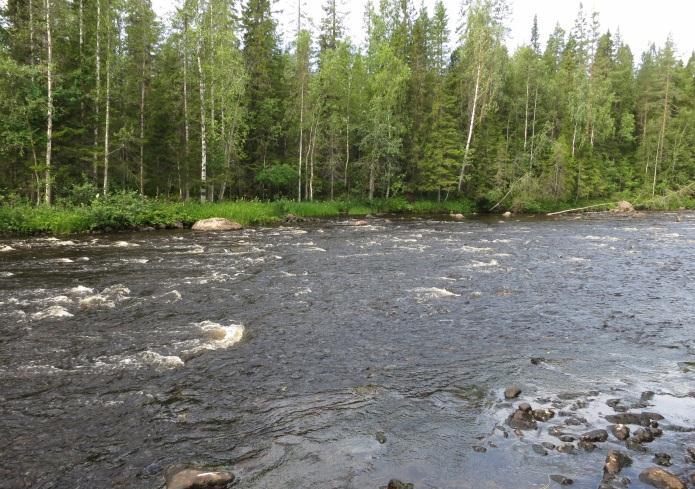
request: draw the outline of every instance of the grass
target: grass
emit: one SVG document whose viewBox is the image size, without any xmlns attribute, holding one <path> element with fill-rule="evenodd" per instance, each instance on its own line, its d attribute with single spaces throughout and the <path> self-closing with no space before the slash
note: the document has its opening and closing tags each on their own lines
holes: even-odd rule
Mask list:
<svg viewBox="0 0 695 489">
<path fill-rule="evenodd" d="M 160 229 L 188 226 L 201 219 L 220 217 L 235 221 L 245 226 L 266 225 L 280 222 L 290 214 L 302 218 L 329 218 L 343 216 L 365 216 L 371 214 L 437 214 L 454 212 L 469 213 L 475 209 L 470 201 L 431 202 L 423 201 L 410 202 L 403 198 L 380 199 L 369 202 L 354 200 L 341 200 L 321 202 L 297 202 L 286 200 L 270 202 L 244 200 L 214 203 L 189 202 L 185 203 L 141 198 L 134 194 L 125 193 L 96 199 L 89 205 L 77 205 L 63 204 L 51 207 L 24 204 L 0 205 L 0 233 L 24 235 L 41 234 L 61 234 L 84 233 L 94 231 L 112 231 L 135 230 L 146 227 L 152 227 Z"/>
<path fill-rule="evenodd" d="M 245 200 L 214 203 L 188 202 L 184 203 L 142 198 L 134 194 L 125 193 L 96 199 L 89 205 L 79 205 L 63 204 L 51 207 L 24 204 L 0 205 L 0 233 L 17 235 L 50 234 L 58 235 L 96 231 L 118 231 L 152 227 L 160 229 L 189 226 L 198 220 L 215 217 L 227 218 L 245 226 L 268 225 L 279 222 L 290 214 L 302 218 L 332 218 L 342 216 L 365 216 L 373 214 L 434 215 L 457 213 L 470 214 L 477 211 L 475 204 L 470 200 L 452 200 L 441 202 L 430 200 L 410 201 L 402 197 L 369 201 L 357 200 L 340 200 L 320 202 L 298 202 L 286 200 L 270 202 Z M 610 198 L 564 202 L 551 200 L 528 200 L 513 210 L 529 214 L 540 214 L 622 200 L 631 200 L 637 209 L 662 211 L 683 208 L 695 208 L 695 185 L 655 198 L 630 198 L 623 195 Z"/>
</svg>

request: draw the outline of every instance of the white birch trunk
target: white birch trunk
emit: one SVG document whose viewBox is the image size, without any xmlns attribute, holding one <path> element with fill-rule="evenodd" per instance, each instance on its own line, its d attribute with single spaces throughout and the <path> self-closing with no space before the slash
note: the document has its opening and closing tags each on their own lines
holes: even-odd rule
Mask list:
<svg viewBox="0 0 695 489">
<path fill-rule="evenodd" d="M 53 116 L 52 57 L 52 49 L 51 12 L 51 0 L 45 0 L 46 39 L 47 55 L 47 133 L 46 156 L 45 189 L 45 203 L 50 206 L 52 199 L 52 177 L 51 172 L 52 144 Z"/>
<path fill-rule="evenodd" d="M 482 65 L 478 63 L 473 103 L 467 139 L 464 154 L 464 160 L 461 167 L 460 176 L 459 174 L 458 191 L 460 192 L 462 188 L 465 170 L 467 165 L 470 148 L 473 135 L 479 94 L 481 73 L 482 71 Z"/>
</svg>

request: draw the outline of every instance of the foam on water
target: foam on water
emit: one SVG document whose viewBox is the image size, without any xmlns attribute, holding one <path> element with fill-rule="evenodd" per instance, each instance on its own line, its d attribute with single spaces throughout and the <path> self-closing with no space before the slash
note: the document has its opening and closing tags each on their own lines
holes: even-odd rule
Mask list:
<svg viewBox="0 0 695 489">
<path fill-rule="evenodd" d="M 471 264 L 471 267 L 476 268 L 480 268 L 497 267 L 499 266 L 499 262 L 497 260 L 493 259 L 489 262 L 479 261 L 474 260 Z"/>
<path fill-rule="evenodd" d="M 81 285 L 76 287 L 71 288 L 68 292 L 73 295 L 79 296 L 83 296 L 91 294 L 95 293 L 94 292 L 94 288 L 89 288 Z"/>
<path fill-rule="evenodd" d="M 0 278 L 9 278 L 14 276 L 15 274 L 11 272 L 0 272 Z"/>
<path fill-rule="evenodd" d="M 129 247 L 139 247 L 140 245 L 135 243 L 131 243 L 126 241 L 118 241 L 114 243 L 113 246 L 118 247 L 124 247 L 122 248 Z"/>
<path fill-rule="evenodd" d="M 222 349 L 226 349 L 241 341 L 244 331 L 244 326 L 239 324 L 231 324 L 227 326 L 207 320 L 196 324 L 202 335 L 202 339 L 193 341 L 194 346 L 184 352 L 189 354 Z"/>
<path fill-rule="evenodd" d="M 80 308 L 85 309 L 102 308 L 106 308 L 110 309 L 115 308 L 115 302 L 101 295 L 97 294 L 81 298 L 79 304 Z"/>
<path fill-rule="evenodd" d="M 73 317 L 73 314 L 67 311 L 64 307 L 55 305 L 57 306 L 52 306 L 42 311 L 37 312 L 31 315 L 32 319 L 37 320 L 42 320 L 50 318 L 66 318 Z"/>
<path fill-rule="evenodd" d="M 419 288 L 413 289 L 409 291 L 417 294 L 422 297 L 427 298 L 434 299 L 454 297 L 460 297 L 460 294 L 457 294 L 450 291 L 442 288 L 431 287 L 429 288 Z"/>
<path fill-rule="evenodd" d="M 6 245 L 0 248 L 0 252 L 7 252 L 14 251 L 15 249 L 8 245 Z"/>
<path fill-rule="evenodd" d="M 495 251 L 495 250 L 491 248 L 481 247 L 476 247 L 464 245 L 460 249 L 461 251 L 473 253 L 490 253 Z"/>
</svg>

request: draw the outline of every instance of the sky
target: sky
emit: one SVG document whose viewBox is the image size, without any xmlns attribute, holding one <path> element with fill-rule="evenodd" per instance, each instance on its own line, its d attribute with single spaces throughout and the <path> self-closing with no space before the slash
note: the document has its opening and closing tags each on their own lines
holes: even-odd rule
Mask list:
<svg viewBox="0 0 695 489">
<path fill-rule="evenodd" d="M 603 30 L 620 31 L 623 38 L 637 55 L 645 50 L 652 42 L 662 46 L 668 35 L 672 36 L 681 57 L 687 59 L 695 48 L 695 0 L 583 0 L 586 13 L 593 11 L 599 12 Z M 557 23 L 567 30 L 573 25 L 579 6 L 579 0 L 509 0 L 512 8 L 512 16 L 509 22 L 510 31 L 507 43 L 512 49 L 529 41 L 533 16 L 538 15 L 541 38 L 544 43 Z M 345 23 L 353 40 L 358 43 L 363 41 L 363 23 L 365 0 L 343 0 L 343 11 L 346 15 Z M 277 16 L 283 19 L 281 25 L 284 30 L 292 31 L 296 29 L 296 12 L 297 0 L 278 0 L 277 9 L 283 12 Z M 461 0 L 444 0 L 449 16 L 452 32 L 460 23 L 460 10 Z M 321 17 L 323 0 L 302 0 L 308 13 L 314 20 L 314 25 L 318 26 Z M 164 0 L 153 0 L 156 9 L 160 15 L 170 10 L 173 2 Z M 416 6 L 421 1 L 432 11 L 435 0 L 414 0 Z"/>
</svg>

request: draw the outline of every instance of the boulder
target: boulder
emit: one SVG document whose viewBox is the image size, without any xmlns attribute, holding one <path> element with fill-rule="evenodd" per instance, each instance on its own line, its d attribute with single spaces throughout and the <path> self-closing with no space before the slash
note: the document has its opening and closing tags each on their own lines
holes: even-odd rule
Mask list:
<svg viewBox="0 0 695 489">
<path fill-rule="evenodd" d="M 353 226 L 365 226 L 369 224 L 368 221 L 364 220 L 353 220 L 355 221 L 351 221 L 349 224 Z"/>
<path fill-rule="evenodd" d="M 518 397 L 521 393 L 521 389 L 515 386 L 513 386 L 506 389 L 505 388 L 504 395 L 505 399 L 514 399 Z"/>
<path fill-rule="evenodd" d="M 645 429 L 639 428 L 641 429 L 636 430 L 632 438 L 632 440 L 638 443 L 650 443 L 654 441 L 654 436 L 650 429 Z"/>
<path fill-rule="evenodd" d="M 609 429 L 615 438 L 619 440 L 624 441 L 628 439 L 630 435 L 630 430 L 628 426 L 621 424 L 611 425 Z"/>
<path fill-rule="evenodd" d="M 503 217 L 508 218 L 512 217 L 512 213 L 510 211 L 506 211 L 508 212 L 503 213 Z"/>
<path fill-rule="evenodd" d="M 233 221 L 227 219 L 221 218 L 213 218 L 196 221 L 192 228 L 195 231 L 230 231 L 241 230 L 243 227 L 239 224 Z"/>
<path fill-rule="evenodd" d="M 611 450 L 608 454 L 605 461 L 603 470 L 604 474 L 603 479 L 608 480 L 613 479 L 622 469 L 631 465 L 633 460 L 628 456 L 619 451 L 615 451 Z"/>
<path fill-rule="evenodd" d="M 533 451 L 538 454 L 543 456 L 547 456 L 548 452 L 544 446 L 539 444 L 533 444 L 532 447 Z"/>
<path fill-rule="evenodd" d="M 557 448 L 558 452 L 566 454 L 572 454 L 576 453 L 576 447 L 571 443 L 565 443 L 561 445 Z"/>
<path fill-rule="evenodd" d="M 630 202 L 626 201 L 622 201 L 620 202 L 619 202 L 614 210 L 614 212 L 625 213 L 630 213 L 635 211 L 634 207 L 633 206 Z"/>
<path fill-rule="evenodd" d="M 644 483 L 660 489 L 686 489 L 685 483 L 679 478 L 665 470 L 660 468 L 649 468 L 640 474 L 639 479 Z"/>
<path fill-rule="evenodd" d="M 593 452 L 597 447 L 598 446 L 594 443 L 586 440 L 580 440 L 578 443 L 578 447 L 588 452 Z"/>
<path fill-rule="evenodd" d="M 580 438 L 584 441 L 595 443 L 598 442 L 605 442 L 608 438 L 608 431 L 601 429 L 597 429 L 599 430 L 594 430 L 583 434 Z"/>
<path fill-rule="evenodd" d="M 453 213 L 449 215 L 451 216 L 450 217 L 455 220 L 464 220 L 465 218 L 466 217 L 462 214 L 460 213 Z"/>
<path fill-rule="evenodd" d="M 235 477 L 232 473 L 221 471 L 215 472 L 193 469 L 185 469 L 169 475 L 166 480 L 166 489 L 192 489 L 215 488 L 226 488 L 234 481 Z"/>
</svg>

